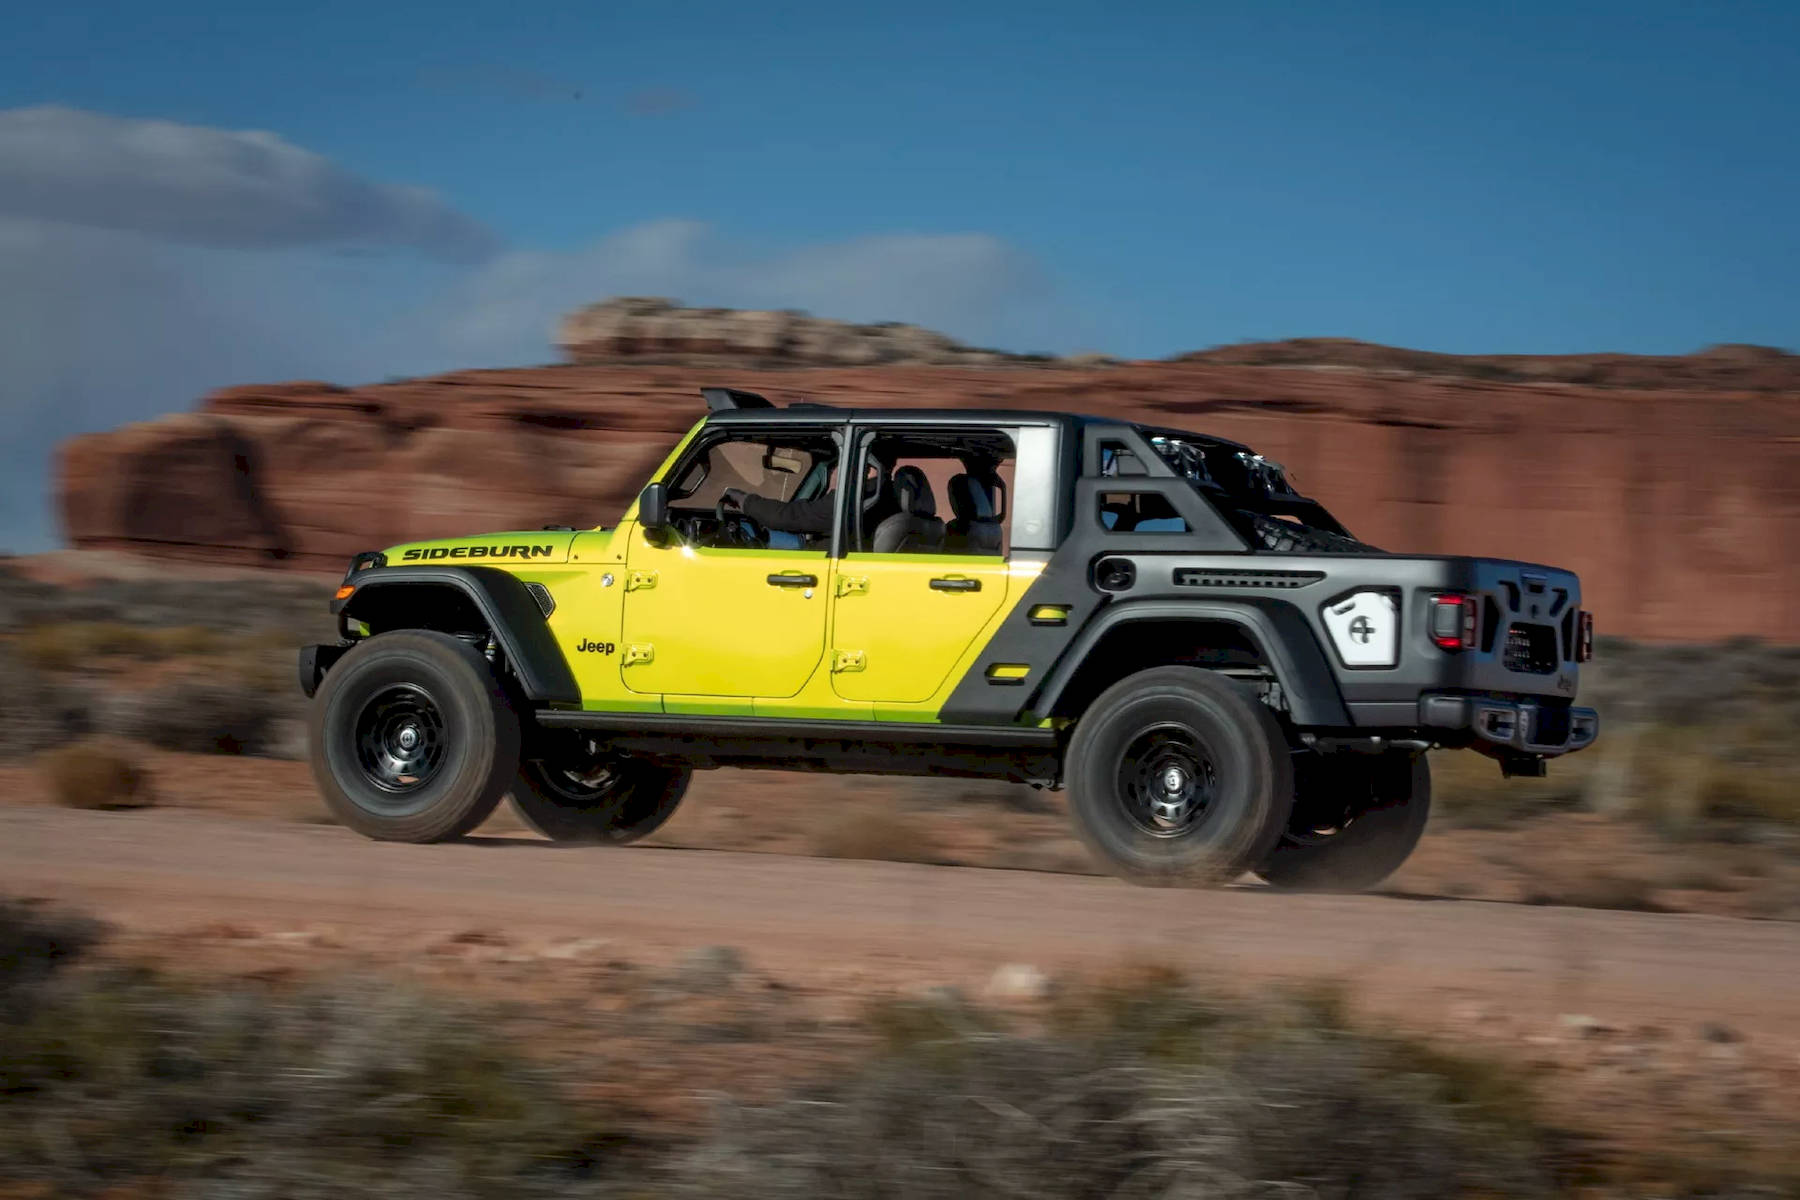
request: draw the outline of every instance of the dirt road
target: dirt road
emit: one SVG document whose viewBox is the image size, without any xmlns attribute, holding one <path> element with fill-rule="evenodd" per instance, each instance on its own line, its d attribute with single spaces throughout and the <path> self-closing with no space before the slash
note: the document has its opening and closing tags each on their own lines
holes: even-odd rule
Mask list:
<svg viewBox="0 0 1800 1200">
<path fill-rule="evenodd" d="M 376 844 L 333 827 L 222 819 L 168 811 L 108 814 L 18 806 L 0 809 L 0 892 L 74 902 L 134 933 L 160 937 L 227 923 L 265 933 L 312 931 L 347 952 L 400 956 L 458 931 L 495 930 L 515 945 L 546 944 L 560 938 L 606 938 L 620 956 L 663 962 L 699 944 L 733 944 L 770 969 L 833 987 L 977 982 L 1001 962 L 1026 962 L 1052 971 L 1147 959 L 1179 964 L 1223 980 L 1284 977 L 1345 979 L 1372 1005 L 1433 1022 L 1454 1009 L 1485 1005 L 1516 1015 L 1590 1014 L 1606 1022 L 1722 1022 L 1787 1040 L 1800 1035 L 1800 924 L 1373 896 L 1291 896 L 1250 888 L 1208 892 L 1145 890 L 1100 878 L 672 849 L 564 848 L 520 837 L 423 847 Z"/>
</svg>

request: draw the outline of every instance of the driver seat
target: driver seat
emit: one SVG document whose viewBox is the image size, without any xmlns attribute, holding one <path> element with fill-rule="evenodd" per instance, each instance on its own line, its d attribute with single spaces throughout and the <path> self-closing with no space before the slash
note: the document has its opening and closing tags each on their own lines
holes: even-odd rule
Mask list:
<svg viewBox="0 0 1800 1200">
<path fill-rule="evenodd" d="M 934 551 L 942 547 L 945 540 L 945 524 L 935 516 L 935 500 L 928 478 L 917 466 L 903 466 L 893 472 L 892 483 L 900 511 L 882 521 L 873 532 L 872 549 L 874 553 L 896 553 Z"/>
</svg>

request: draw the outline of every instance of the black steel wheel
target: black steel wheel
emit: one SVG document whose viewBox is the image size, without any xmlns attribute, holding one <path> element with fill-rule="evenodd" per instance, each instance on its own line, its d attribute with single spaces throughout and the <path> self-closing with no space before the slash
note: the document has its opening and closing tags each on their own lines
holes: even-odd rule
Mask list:
<svg viewBox="0 0 1800 1200">
<path fill-rule="evenodd" d="M 580 736 L 547 737 L 521 764 L 510 794 L 514 810 L 527 825 L 553 841 L 592 844 L 626 844 L 648 836 L 670 818 L 684 795 L 690 779 L 690 771 L 605 753 L 603 748 Z"/>
<path fill-rule="evenodd" d="M 371 637 L 347 653 L 326 676 L 309 709 L 309 750 L 314 776 L 333 815 L 346 826 L 379 840 L 430 842 L 465 835 L 489 816 L 517 772 L 520 724 L 488 661 L 463 639 L 431 631 L 398 631 Z"/>
<path fill-rule="evenodd" d="M 1377 756 L 1350 753 L 1302 755 L 1297 774 L 1295 802 L 1287 830 L 1255 872 L 1274 887 L 1299 891 L 1362 891 L 1381 883 L 1406 861 L 1421 837 L 1429 817 L 1431 798 L 1430 770 L 1424 755 L 1405 751 L 1391 751 Z"/>
<path fill-rule="evenodd" d="M 1205 747 L 1186 725 L 1165 721 L 1142 732 L 1130 743 L 1121 759 L 1118 788 L 1128 816 L 1146 836 L 1166 838 L 1185 836 L 1202 824 L 1218 786 L 1217 771 Z"/>
<path fill-rule="evenodd" d="M 1067 755 L 1066 774 L 1075 829 L 1094 853 L 1116 873 L 1132 881 L 1152 885 L 1206 885 L 1231 881 L 1263 860 L 1286 824 L 1292 798 L 1292 777 L 1285 737 L 1273 716 L 1248 689 L 1227 678 L 1196 668 L 1167 666 L 1129 676 L 1099 696 L 1079 720 Z"/>
<path fill-rule="evenodd" d="M 358 760 L 366 782 L 376 790 L 395 798 L 394 808 L 401 811 L 425 791 L 445 760 L 446 740 L 443 714 L 429 692 L 418 684 L 396 684 L 367 699 L 354 719 Z"/>
</svg>

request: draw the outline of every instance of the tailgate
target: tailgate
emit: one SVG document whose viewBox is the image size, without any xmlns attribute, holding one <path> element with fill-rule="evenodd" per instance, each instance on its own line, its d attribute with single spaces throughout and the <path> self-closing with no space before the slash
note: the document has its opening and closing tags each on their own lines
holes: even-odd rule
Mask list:
<svg viewBox="0 0 1800 1200">
<path fill-rule="evenodd" d="M 1473 559 L 1470 593 L 1479 600 L 1479 624 L 1474 647 L 1464 652 L 1470 668 L 1464 686 L 1502 692 L 1573 697 L 1578 680 L 1577 644 L 1580 633 L 1580 584 L 1575 573 L 1551 567 L 1500 560 Z"/>
</svg>

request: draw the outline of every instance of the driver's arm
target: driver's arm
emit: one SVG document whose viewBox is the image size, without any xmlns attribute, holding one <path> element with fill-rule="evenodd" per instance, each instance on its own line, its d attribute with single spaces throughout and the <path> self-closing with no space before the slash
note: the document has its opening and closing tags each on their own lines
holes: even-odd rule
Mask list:
<svg viewBox="0 0 1800 1200">
<path fill-rule="evenodd" d="M 738 505 L 743 513 L 767 529 L 807 535 L 826 536 L 830 534 L 834 511 L 834 493 L 829 493 L 815 498 L 779 501 L 751 494 L 742 495 Z"/>
</svg>

